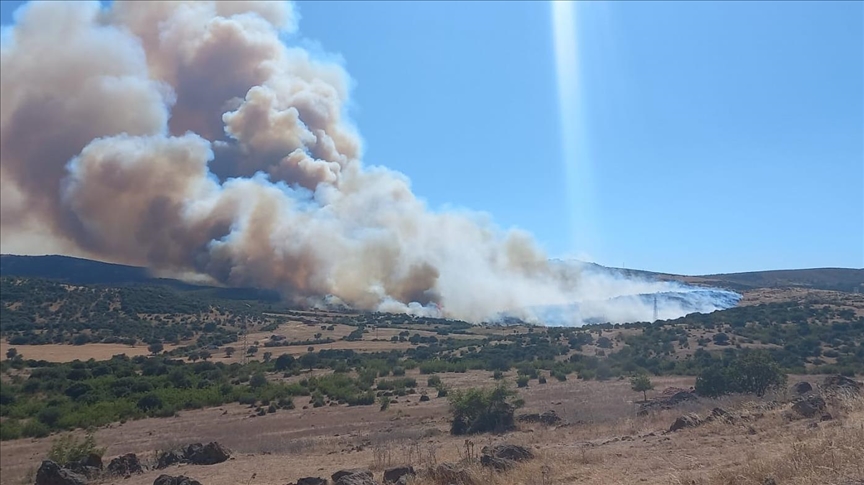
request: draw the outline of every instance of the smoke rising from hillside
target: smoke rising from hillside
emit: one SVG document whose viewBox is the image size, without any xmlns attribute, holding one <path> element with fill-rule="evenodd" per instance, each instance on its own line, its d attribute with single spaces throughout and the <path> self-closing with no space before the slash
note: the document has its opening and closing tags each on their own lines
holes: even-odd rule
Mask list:
<svg viewBox="0 0 864 485">
<path fill-rule="evenodd" d="M 351 80 L 339 65 L 314 59 L 303 49 L 284 45 L 279 36 L 296 29 L 296 15 L 289 3 L 245 1 L 195 2 L 116 2 L 107 11 L 97 3 L 48 2 L 27 4 L 3 39 L 0 69 L 3 102 L 0 108 L 0 213 L 4 243 L 37 230 L 49 233 L 62 252 L 148 267 L 155 270 L 206 275 L 219 283 L 280 289 L 286 296 L 309 303 L 336 300 L 360 309 L 436 314 L 477 321 L 507 313 L 532 319 L 531 308 L 664 290 L 667 285 L 614 278 L 611 282 L 552 267 L 528 233 L 500 230 L 480 214 L 430 211 L 412 192 L 407 177 L 384 168 L 362 165 L 362 139 L 344 115 Z M 624 314 L 650 316 L 651 308 L 635 300 Z"/>
</svg>

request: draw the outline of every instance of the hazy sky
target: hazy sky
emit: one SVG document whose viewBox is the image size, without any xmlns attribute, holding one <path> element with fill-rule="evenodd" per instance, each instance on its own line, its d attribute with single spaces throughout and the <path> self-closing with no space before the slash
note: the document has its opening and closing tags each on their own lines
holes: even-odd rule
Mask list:
<svg viewBox="0 0 864 485">
<path fill-rule="evenodd" d="M 299 2 L 300 36 L 286 41 L 312 43 L 322 55 L 340 56 L 356 83 L 351 114 L 365 140 L 365 164 L 394 167 L 411 178 L 415 192 L 434 208 L 463 207 L 488 212 L 502 227 L 518 226 L 532 232 L 552 256 L 583 256 L 604 264 L 681 273 L 703 273 L 822 266 L 864 267 L 864 5 L 860 2 L 646 2 L 576 3 L 574 11 L 575 44 L 564 49 L 577 64 L 562 106 L 558 81 L 551 5 L 546 2 Z M 17 2 L 1 2 L 2 24 L 9 24 Z M 561 112 L 574 117 L 577 129 L 562 133 Z M 563 147 L 578 146 L 573 157 Z"/>
</svg>

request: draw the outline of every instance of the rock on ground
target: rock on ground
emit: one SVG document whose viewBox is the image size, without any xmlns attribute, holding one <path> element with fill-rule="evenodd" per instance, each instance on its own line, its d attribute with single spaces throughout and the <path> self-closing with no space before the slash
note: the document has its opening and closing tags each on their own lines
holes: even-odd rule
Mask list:
<svg viewBox="0 0 864 485">
<path fill-rule="evenodd" d="M 521 415 L 517 418 L 520 422 L 539 423 L 550 426 L 559 424 L 562 420 L 553 409 L 542 413 L 537 413 Z"/>
<path fill-rule="evenodd" d="M 805 394 L 812 391 L 813 389 L 812 385 L 807 382 L 803 381 L 796 383 L 793 387 L 793 391 L 797 394 L 802 395 L 800 394 Z"/>
<path fill-rule="evenodd" d="M 489 467 L 499 471 L 503 471 L 513 468 L 517 462 L 527 461 L 533 458 L 534 454 L 528 449 L 521 446 L 509 444 L 502 444 L 491 447 L 484 447 L 481 452 L 480 462 L 482 466 Z"/>
<path fill-rule="evenodd" d="M 220 463 L 229 459 L 231 451 L 217 442 L 211 442 L 205 445 L 198 443 L 188 445 L 184 451 L 184 457 L 189 463 L 199 465 L 210 465 Z"/>
<path fill-rule="evenodd" d="M 474 478 L 470 471 L 460 466 L 449 463 L 442 463 L 427 470 L 425 474 L 437 482 L 452 485 L 480 485 L 482 482 Z"/>
<path fill-rule="evenodd" d="M 794 417 L 810 418 L 821 412 L 825 411 L 826 405 L 824 399 L 818 396 L 811 396 L 806 398 L 800 398 L 793 403 L 791 410 Z"/>
<path fill-rule="evenodd" d="M 110 461 L 107 469 L 108 473 L 112 475 L 126 477 L 132 474 L 139 474 L 144 472 L 137 455 L 133 453 L 129 453 L 115 458 Z"/>
<path fill-rule="evenodd" d="M 155 479 L 153 485 L 203 485 L 199 482 L 191 478 L 182 475 L 178 476 L 171 476 L 162 474 Z"/>
<path fill-rule="evenodd" d="M 307 477 L 298 479 L 295 485 L 327 485 L 328 481 L 326 479 L 318 477 Z"/>
<path fill-rule="evenodd" d="M 861 391 L 862 385 L 854 380 L 841 375 L 832 376 L 826 377 L 823 383 L 822 388 L 826 391 L 844 391 L 856 393 L 860 393 Z"/>
<path fill-rule="evenodd" d="M 685 415 L 678 418 L 675 421 L 670 427 L 669 431 L 673 432 L 681 429 L 694 427 L 699 426 L 702 422 L 698 415 L 690 413 L 692 414 Z"/>
<path fill-rule="evenodd" d="M 383 476 L 383 480 L 385 484 L 397 484 L 405 477 L 410 477 L 416 475 L 414 468 L 411 466 L 399 466 L 401 467 L 396 467 L 385 470 Z"/>
<path fill-rule="evenodd" d="M 49 460 L 44 460 L 38 470 L 36 476 L 35 485 L 87 485 L 87 479 L 83 476 L 61 467 L 56 463 Z"/>
<path fill-rule="evenodd" d="M 481 451 L 482 454 L 518 462 L 526 461 L 534 458 L 534 454 L 528 449 L 519 445 L 507 444 L 500 444 L 492 447 L 484 447 Z"/>
<path fill-rule="evenodd" d="M 166 468 L 171 465 L 181 463 L 185 461 L 183 454 L 177 451 L 166 451 L 161 453 L 160 453 L 157 459 L 156 469 L 162 469 Z"/>
<path fill-rule="evenodd" d="M 372 472 L 366 469 L 346 469 L 338 471 L 331 476 L 335 485 L 379 485 L 374 481 Z"/>
</svg>

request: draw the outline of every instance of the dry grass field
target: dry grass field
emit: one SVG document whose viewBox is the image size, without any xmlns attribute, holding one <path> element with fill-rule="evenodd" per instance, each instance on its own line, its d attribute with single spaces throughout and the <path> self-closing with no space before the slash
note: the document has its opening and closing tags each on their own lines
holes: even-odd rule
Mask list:
<svg viewBox="0 0 864 485">
<path fill-rule="evenodd" d="M 499 475 L 476 465 L 469 468 L 479 483 L 498 485 L 599 484 L 765 485 L 770 477 L 780 484 L 811 485 L 850 485 L 864 479 L 864 405 L 860 399 L 842 399 L 830 404 L 831 421 L 783 419 L 784 408 L 770 410 L 763 404 L 773 398 L 733 397 L 689 403 L 683 407 L 636 416 L 638 394 L 631 391 L 627 380 L 601 382 L 570 379 L 518 390 L 526 405 L 520 412 L 556 411 L 566 424 L 556 427 L 522 423 L 517 431 L 501 435 L 472 436 L 473 452 L 463 438 L 448 435 L 448 403 L 443 397 L 420 403 L 418 394 L 402 397 L 385 412 L 376 406 L 304 408 L 309 398 L 296 398 L 297 409 L 256 417 L 248 407 L 237 405 L 180 413 L 174 418 L 153 418 L 113 425 L 97 431 L 98 442 L 108 447 L 106 458 L 134 451 L 146 460 L 154 460 L 155 452 L 191 442 L 218 441 L 235 451 L 231 460 L 212 466 L 178 465 L 115 482 L 131 485 L 148 485 L 162 473 L 188 475 L 208 485 L 283 485 L 305 476 L 327 476 L 342 468 L 367 467 L 375 471 L 404 463 L 423 468 L 433 464 L 465 460 L 478 453 L 483 445 L 506 442 L 523 445 L 533 450 L 539 457 L 514 470 Z M 0 453 L 0 484 L 25 484 L 50 447 L 51 438 L 4 441 Z M 671 433 L 666 432 L 676 417 L 693 411 L 705 418 L 715 406 L 745 417 L 728 424 L 717 421 Z M 454 389 L 492 383 L 486 371 L 440 375 Z M 656 394 L 668 386 L 688 388 L 694 382 L 689 378 L 655 378 Z M 442 485 L 420 477 L 415 485 Z"/>
<path fill-rule="evenodd" d="M 14 347 L 25 359 L 43 360 L 51 362 L 69 362 L 75 360 L 87 360 L 91 358 L 97 360 L 106 360 L 115 355 L 124 354 L 130 357 L 149 354 L 146 343 L 133 346 L 118 344 L 95 343 L 85 344 L 80 346 L 55 344 L 47 345 L 10 345 L 5 339 L 0 341 L 0 354 L 5 355 L 9 348 Z M 170 351 L 174 346 L 165 345 L 165 350 Z"/>
</svg>

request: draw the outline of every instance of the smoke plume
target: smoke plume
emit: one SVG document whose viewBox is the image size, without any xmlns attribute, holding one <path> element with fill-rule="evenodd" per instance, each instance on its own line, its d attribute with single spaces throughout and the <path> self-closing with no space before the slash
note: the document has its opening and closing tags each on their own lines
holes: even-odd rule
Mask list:
<svg viewBox="0 0 864 485">
<path fill-rule="evenodd" d="M 536 320 L 537 309 L 667 290 L 667 284 L 603 279 L 553 267 L 528 233 L 501 230 L 479 214 L 432 211 L 412 193 L 407 177 L 387 169 L 362 164 L 362 140 L 345 115 L 350 79 L 339 65 L 317 60 L 303 49 L 286 45 L 279 37 L 295 30 L 298 21 L 290 3 L 254 1 L 184 2 L 115 2 L 108 9 L 95 2 L 32 2 L 17 12 L 15 24 L 3 33 L 1 61 L 2 103 L 0 110 L 0 183 L 3 244 L 37 243 L 46 237 L 54 251 L 149 267 L 156 271 L 204 275 L 221 284 L 278 289 L 288 298 L 309 304 L 332 300 L 362 309 L 444 315 L 477 322 L 507 314 Z M 620 303 L 597 304 L 592 313 L 612 319 L 650 316 L 650 305 L 634 300 L 622 313 Z M 567 324 L 579 323 L 585 316 L 573 316 Z"/>
</svg>

